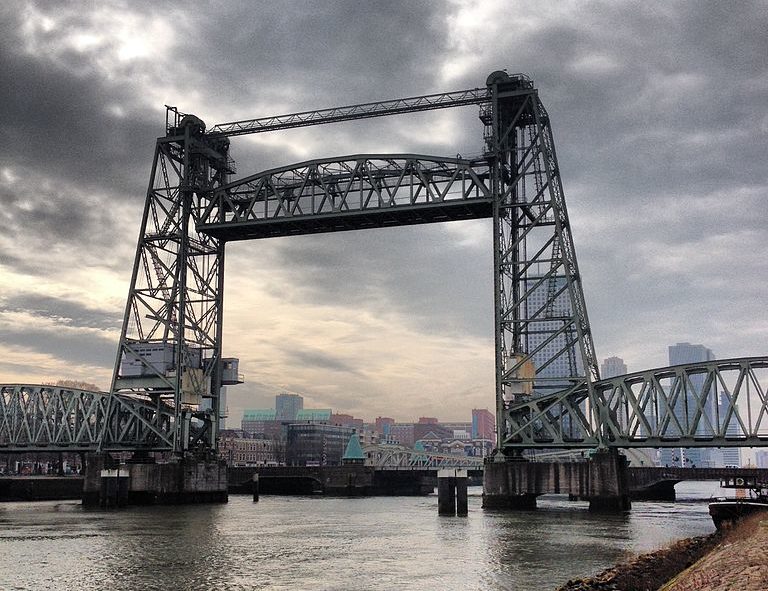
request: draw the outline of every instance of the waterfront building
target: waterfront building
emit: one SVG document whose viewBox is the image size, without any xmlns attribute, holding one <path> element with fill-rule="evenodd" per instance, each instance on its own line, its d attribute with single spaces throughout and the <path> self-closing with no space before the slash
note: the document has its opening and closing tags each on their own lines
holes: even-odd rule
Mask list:
<svg viewBox="0 0 768 591">
<path fill-rule="evenodd" d="M 331 409 L 300 409 L 297 413 L 292 422 L 300 423 L 301 422 L 308 422 L 320 424 L 329 424 L 331 421 L 331 417 L 332 413 Z"/>
<path fill-rule="evenodd" d="M 241 430 L 249 436 L 258 435 L 264 435 L 268 430 L 266 423 L 274 423 L 276 420 L 276 409 L 245 409 L 241 422 Z"/>
<path fill-rule="evenodd" d="M 755 453 L 756 460 L 756 464 L 757 468 L 761 468 L 765 469 L 768 468 L 768 450 L 760 450 Z"/>
<path fill-rule="evenodd" d="M 389 440 L 405 446 L 412 447 L 416 441 L 416 437 L 414 435 L 414 423 L 395 423 L 390 426 Z"/>
<path fill-rule="evenodd" d="M 351 428 L 326 424 L 310 423 L 295 423 L 287 426 L 286 463 L 292 466 L 334 466 L 341 465 L 343 456 L 351 436 L 355 431 Z"/>
<path fill-rule="evenodd" d="M 413 424 L 413 437 L 414 441 L 422 439 L 429 433 L 431 433 L 441 439 L 447 439 L 452 438 L 453 430 L 445 427 L 445 426 L 437 422 L 421 422 Z"/>
<path fill-rule="evenodd" d="M 291 421 L 296 420 L 298 412 L 303 409 L 303 397 L 297 394 L 285 393 L 280 393 L 275 398 L 276 419 L 282 421 Z"/>
<path fill-rule="evenodd" d="M 365 463 L 366 457 L 362 449 L 360 442 L 356 433 L 353 433 L 349 440 L 344 454 L 342 458 L 342 465 L 362 465 Z"/>
<path fill-rule="evenodd" d="M 334 425 L 350 427 L 355 428 L 358 433 L 364 429 L 364 420 L 356 418 L 351 415 L 342 413 L 331 413 L 330 419 L 330 423 Z"/>
<path fill-rule="evenodd" d="M 259 437 L 250 437 L 244 431 L 226 430 L 221 433 L 219 441 L 219 457 L 224 460 L 231 466 L 253 466 L 276 465 L 284 464 L 284 443 L 278 439 L 274 439 Z"/>
</svg>

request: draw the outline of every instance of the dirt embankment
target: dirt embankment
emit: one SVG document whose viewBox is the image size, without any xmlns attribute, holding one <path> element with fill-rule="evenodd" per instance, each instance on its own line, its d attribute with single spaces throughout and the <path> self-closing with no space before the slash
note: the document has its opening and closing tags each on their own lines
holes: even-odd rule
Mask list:
<svg viewBox="0 0 768 591">
<path fill-rule="evenodd" d="M 768 591 L 768 513 L 762 513 L 742 521 L 733 528 L 702 537 L 681 540 L 666 548 L 639 556 L 627 562 L 616 566 L 588 579 L 572 580 L 557 590 L 559 591 Z"/>
<path fill-rule="evenodd" d="M 713 533 L 711 535 L 681 540 L 668 547 L 646 554 L 641 555 L 629 561 L 610 568 L 591 578 L 568 581 L 564 586 L 560 587 L 557 591 L 656 591 L 674 576 L 695 563 L 718 544 L 721 534 Z"/>
<path fill-rule="evenodd" d="M 690 568 L 681 573 L 662 587 L 659 591 L 766 591 L 768 587 L 768 513 L 764 512 L 744 520 L 731 530 L 725 532 L 716 548 Z"/>
</svg>

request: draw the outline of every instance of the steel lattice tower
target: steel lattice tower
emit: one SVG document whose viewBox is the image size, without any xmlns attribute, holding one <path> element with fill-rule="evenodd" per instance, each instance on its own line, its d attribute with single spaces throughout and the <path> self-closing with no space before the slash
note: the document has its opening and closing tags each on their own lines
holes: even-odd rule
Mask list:
<svg viewBox="0 0 768 591">
<path fill-rule="evenodd" d="M 509 406 L 530 398 L 570 389 L 586 383 L 592 394 L 591 384 L 599 379 L 599 374 L 548 115 L 531 80 L 523 75 L 510 76 L 502 71 L 489 75 L 487 83 L 492 97 L 490 104 L 481 111 L 481 118 L 486 126 L 487 149 L 492 159 L 495 203 L 493 219 L 497 428 L 499 449 L 504 451 L 518 440 L 507 437 Z M 558 425 L 561 437 L 578 437 L 579 424 L 591 424 L 597 417 L 585 416 L 583 421 L 566 420 L 564 409 L 553 406 L 549 411 L 552 425 Z M 586 413 L 597 406 L 592 402 L 583 405 Z M 531 428 L 546 428 L 541 424 L 533 424 Z"/>
<path fill-rule="evenodd" d="M 205 208 L 211 191 L 225 182 L 232 171 L 228 157 L 229 140 L 225 137 L 206 136 L 204 122 L 191 115 L 183 115 L 168 107 L 167 134 L 157 140 L 112 382 L 110 412 L 101 440 L 101 448 L 109 448 L 111 442 L 122 439 L 118 395 L 150 402 L 158 412 L 142 420 L 155 436 L 142 441 L 148 447 L 182 452 L 192 447 L 215 448 L 219 414 L 224 243 L 218 239 L 198 232 L 195 227 L 201 211 Z"/>
</svg>

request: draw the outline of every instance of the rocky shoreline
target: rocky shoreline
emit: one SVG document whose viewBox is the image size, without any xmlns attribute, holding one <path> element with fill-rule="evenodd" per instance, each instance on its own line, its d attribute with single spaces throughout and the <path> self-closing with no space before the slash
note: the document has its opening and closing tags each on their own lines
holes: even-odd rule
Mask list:
<svg viewBox="0 0 768 591">
<path fill-rule="evenodd" d="M 698 561 L 717 546 L 722 537 L 720 531 L 709 535 L 684 539 L 662 549 L 638 556 L 627 562 L 619 564 L 600 573 L 593 577 L 568 581 L 565 585 L 561 586 L 557 591 L 656 591 L 663 585 Z"/>
<path fill-rule="evenodd" d="M 731 528 L 721 530 L 709 535 L 681 540 L 665 548 L 642 555 L 606 570 L 593 577 L 569 581 L 556 591 L 765 591 L 768 587 L 768 511 L 744 519 Z"/>
</svg>

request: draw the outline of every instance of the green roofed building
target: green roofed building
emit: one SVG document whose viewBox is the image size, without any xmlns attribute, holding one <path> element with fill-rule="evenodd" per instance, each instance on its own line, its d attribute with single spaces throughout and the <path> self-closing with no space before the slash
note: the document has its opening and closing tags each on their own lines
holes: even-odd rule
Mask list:
<svg viewBox="0 0 768 591">
<path fill-rule="evenodd" d="M 255 421 L 276 420 L 276 409 L 245 409 L 243 416 L 243 421 Z"/>
<path fill-rule="evenodd" d="M 330 422 L 332 413 L 331 409 L 302 409 L 297 412 L 296 422 L 307 422 L 327 424 Z"/>
<path fill-rule="evenodd" d="M 342 465 L 362 465 L 365 461 L 365 455 L 363 451 L 357 434 L 353 433 L 348 442 L 345 453 L 342 458 Z"/>
<path fill-rule="evenodd" d="M 246 409 L 243 414 L 241 425 L 242 431 L 248 435 L 261 434 L 265 433 L 266 425 L 273 423 L 276 419 L 276 409 Z"/>
</svg>

